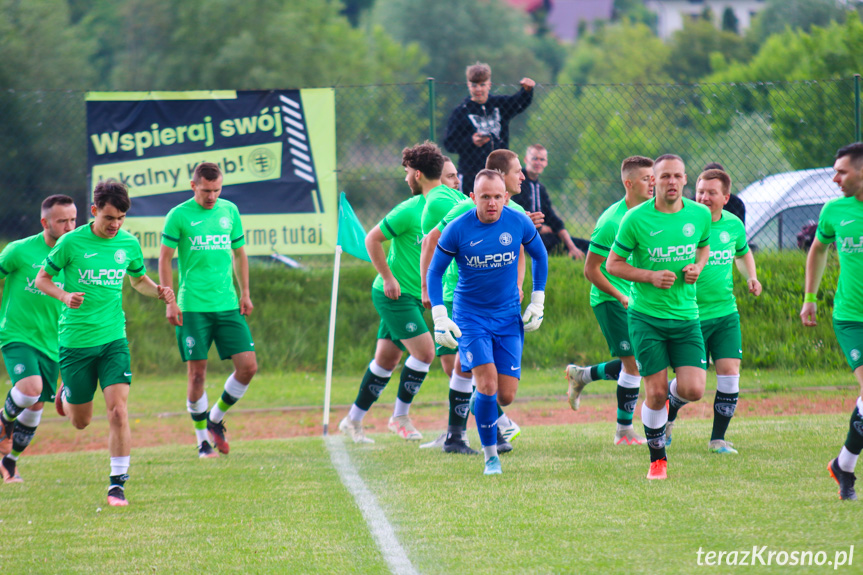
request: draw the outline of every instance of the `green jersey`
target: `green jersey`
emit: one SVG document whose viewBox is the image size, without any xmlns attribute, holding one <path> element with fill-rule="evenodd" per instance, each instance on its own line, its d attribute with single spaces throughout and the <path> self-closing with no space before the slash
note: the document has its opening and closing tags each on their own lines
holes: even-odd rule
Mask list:
<svg viewBox="0 0 863 575">
<path fill-rule="evenodd" d="M 744 226 L 741 220 L 723 209 L 721 219 L 712 223 L 710 234 L 710 257 L 707 264 L 700 274 L 696 284 L 696 293 L 700 319 L 705 320 L 723 317 L 737 312 L 737 306 L 733 291 L 732 269 L 734 260 L 749 252 Z"/>
<path fill-rule="evenodd" d="M 611 205 L 603 212 L 597 221 L 595 228 L 591 236 L 589 251 L 605 258 L 601 264 L 600 269 L 602 273 L 614 287 L 624 295 L 629 297 L 631 282 L 609 274 L 606 268 L 606 260 L 614 244 L 614 243 L 621 220 L 628 210 L 625 198 Z M 590 304 L 592 308 L 605 301 L 617 301 L 615 298 L 602 291 L 593 284 L 590 290 Z"/>
<path fill-rule="evenodd" d="M 177 296 L 178 305 L 182 311 L 203 312 L 216 312 L 229 311 L 240 308 L 233 281 L 232 250 L 242 247 L 245 243 L 244 234 L 239 212 L 235 204 L 219 198 L 212 209 L 204 209 L 192 198 L 171 209 L 166 217 L 161 244 L 173 249 L 178 249 L 178 260 L 180 280 Z"/>
<path fill-rule="evenodd" d="M 465 198 L 454 206 L 444 217 L 437 226 L 437 229 L 442 232 L 449 223 L 477 206 L 471 198 Z M 453 301 L 455 288 L 458 282 L 458 269 L 455 260 L 452 261 L 445 274 L 443 280 L 443 301 Z M 526 214 L 524 208 L 515 202 L 509 201 L 506 207 L 523 214 Z"/>
<path fill-rule="evenodd" d="M 676 274 L 676 279 L 669 290 L 657 288 L 650 283 L 633 282 L 628 308 L 656 318 L 678 320 L 693 320 L 699 318 L 695 284 L 685 284 L 682 268 L 696 262 L 696 253 L 698 249 L 709 245 L 711 222 L 711 214 L 708 208 L 684 197 L 682 210 L 670 214 L 657 211 L 654 199 L 628 211 L 621 221 L 613 250 L 620 257 L 627 258 L 632 254 L 632 265 L 637 268 L 656 271 L 669 270 Z"/>
<path fill-rule="evenodd" d="M 419 266 L 423 235 L 421 225 L 421 220 L 426 198 L 422 195 L 417 195 L 399 204 L 389 212 L 379 224 L 381 230 L 385 238 L 392 241 L 387 258 L 387 263 L 393 275 L 400 285 L 401 293 L 410 295 L 420 299 L 421 293 Z M 373 283 L 373 289 L 384 290 L 383 278 L 378 274 Z"/>
<path fill-rule="evenodd" d="M 426 197 L 425 205 L 423 210 L 421 222 L 423 234 L 428 234 L 448 213 L 453 206 L 466 199 L 465 195 L 444 185 L 440 185 L 430 190 Z"/>
<path fill-rule="evenodd" d="M 51 249 L 45 241 L 43 233 L 39 233 L 33 236 L 10 243 L 0 253 L 0 277 L 6 277 L 0 307 L 0 347 L 13 342 L 24 343 L 40 351 L 54 361 L 59 361 L 58 350 L 58 322 L 63 303 L 54 298 L 47 296 L 35 286 L 36 276 Z M 61 273 L 56 282 L 59 287 L 63 288 Z"/>
<path fill-rule="evenodd" d="M 817 239 L 826 245 L 835 242 L 841 271 L 838 282 L 838 286 L 834 304 L 833 318 L 842 321 L 863 322 L 863 203 L 852 197 L 842 197 L 827 202 L 822 209 L 819 218 L 816 235 Z"/>
<path fill-rule="evenodd" d="M 84 292 L 84 300 L 79 308 L 73 309 L 63 305 L 59 322 L 59 343 L 61 347 L 72 348 L 92 347 L 125 338 L 125 317 L 122 307 L 122 290 L 123 280 L 127 272 L 137 278 L 146 272 L 139 242 L 132 234 L 121 229 L 114 238 L 102 238 L 94 234 L 90 224 L 85 224 L 61 237 L 45 259 L 43 266 L 48 274 L 55 277 L 64 270 L 65 292 Z"/>
</svg>

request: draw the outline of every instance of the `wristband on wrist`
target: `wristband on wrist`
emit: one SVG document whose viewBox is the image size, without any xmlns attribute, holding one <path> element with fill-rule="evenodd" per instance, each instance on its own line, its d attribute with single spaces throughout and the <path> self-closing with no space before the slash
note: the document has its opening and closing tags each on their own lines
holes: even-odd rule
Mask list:
<svg viewBox="0 0 863 575">
<path fill-rule="evenodd" d="M 814 293 L 805 293 L 804 296 L 804 303 L 817 303 L 816 294 Z"/>
</svg>

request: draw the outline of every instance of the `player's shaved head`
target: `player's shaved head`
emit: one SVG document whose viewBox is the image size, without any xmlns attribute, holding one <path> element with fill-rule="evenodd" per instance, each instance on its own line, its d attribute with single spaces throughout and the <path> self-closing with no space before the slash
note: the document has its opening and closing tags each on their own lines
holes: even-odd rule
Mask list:
<svg viewBox="0 0 863 575">
<path fill-rule="evenodd" d="M 41 205 L 41 216 L 46 217 L 51 208 L 57 205 L 66 206 L 74 204 L 74 200 L 70 196 L 61 194 L 55 194 L 44 199 Z"/>
<path fill-rule="evenodd" d="M 621 177 L 623 180 L 632 179 L 637 170 L 644 168 L 652 168 L 655 162 L 650 158 L 643 156 L 632 156 L 623 160 L 621 167 Z"/>
<path fill-rule="evenodd" d="M 495 170 L 500 172 L 504 175 L 508 174 L 513 164 L 513 160 L 518 158 L 517 154 L 511 150 L 499 149 L 491 152 L 486 160 L 486 169 Z"/>
<path fill-rule="evenodd" d="M 474 182 L 475 187 L 479 185 L 481 180 L 489 179 L 494 180 L 498 180 L 502 185 L 504 182 L 503 174 L 499 171 L 491 169 L 484 169 L 477 173 Z"/>
<path fill-rule="evenodd" d="M 860 169 L 863 164 L 863 142 L 857 142 L 843 147 L 838 150 L 835 159 L 837 160 L 843 157 L 848 157 L 851 163 L 856 169 Z"/>
</svg>

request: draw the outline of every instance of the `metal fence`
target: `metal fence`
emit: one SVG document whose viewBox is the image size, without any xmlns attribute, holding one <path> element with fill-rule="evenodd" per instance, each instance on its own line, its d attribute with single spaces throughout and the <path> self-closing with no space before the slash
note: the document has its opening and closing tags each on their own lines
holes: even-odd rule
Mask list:
<svg viewBox="0 0 863 575">
<path fill-rule="evenodd" d="M 841 193 L 831 181 L 833 156 L 839 147 L 860 139 L 860 76 L 838 80 L 677 85 L 537 85 L 531 105 L 510 123 L 510 148 L 523 157 L 527 146 L 538 142 L 549 150 L 549 165 L 540 179 L 548 188 L 554 207 L 574 237 L 588 237 L 598 214 L 623 194 L 619 176 L 620 161 L 627 156 L 676 153 L 686 160 L 691 189 L 701 167 L 709 162 L 721 162 L 734 180 L 733 190 L 745 202 L 747 230 L 752 243 L 762 249 L 797 249 L 797 233 L 817 216 L 824 201 Z M 468 95 L 465 85 L 430 81 L 414 84 L 336 87 L 336 112 L 338 181 L 367 229 L 409 194 L 400 163 L 402 148 L 427 139 L 442 142 L 451 110 Z M 0 93 L 0 236 L 7 241 L 39 231 L 38 206 L 44 195 L 67 192 L 83 207 L 87 201 L 85 108 L 83 92 L 25 92 L 9 90 Z M 519 86 L 499 85 L 492 93 L 511 94 Z"/>
</svg>

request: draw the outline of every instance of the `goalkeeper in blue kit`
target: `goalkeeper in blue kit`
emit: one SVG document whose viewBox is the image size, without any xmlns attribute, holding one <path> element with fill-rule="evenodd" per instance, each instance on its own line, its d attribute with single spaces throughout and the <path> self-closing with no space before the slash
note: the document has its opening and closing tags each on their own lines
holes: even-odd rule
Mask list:
<svg viewBox="0 0 863 575">
<path fill-rule="evenodd" d="M 501 474 L 501 466 L 497 451 L 497 403 L 506 406 L 514 400 L 520 377 L 524 332 L 538 329 L 543 319 L 544 291 L 548 269 L 547 253 L 534 225 L 527 216 L 503 208 L 508 199 L 503 178 L 498 171 L 484 170 L 477 174 L 472 196 L 477 206 L 449 224 L 442 234 L 428 272 L 428 287 L 435 327 L 435 339 L 441 345 L 458 348 L 463 371 L 472 373 L 476 386 L 475 416 L 485 459 L 485 475 Z M 532 258 L 533 289 L 530 302 L 522 319 L 516 278 L 521 244 Z M 449 318 L 443 304 L 442 279 L 446 268 L 455 258 L 460 274 L 453 298 L 453 317 Z"/>
</svg>

